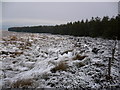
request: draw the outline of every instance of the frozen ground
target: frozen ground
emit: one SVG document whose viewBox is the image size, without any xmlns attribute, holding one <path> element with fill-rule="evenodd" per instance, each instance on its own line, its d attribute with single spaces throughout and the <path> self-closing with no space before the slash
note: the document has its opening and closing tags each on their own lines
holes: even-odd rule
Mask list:
<svg viewBox="0 0 120 90">
<path fill-rule="evenodd" d="M 109 80 L 107 79 L 108 69 L 108 61 L 110 56 L 111 58 L 112 48 L 115 42 L 112 40 L 107 40 L 99 38 L 82 37 L 64 36 L 60 35 L 42 34 L 19 33 L 13 33 L 6 32 L 8 33 L 3 33 L 3 36 L 1 41 L 0 42 L 0 78 L 1 76 L 0 85 L 4 88 L 68 88 L 91 89 L 106 89 L 115 88 L 119 89 L 120 88 L 119 83 L 119 63 L 118 54 L 119 56 L 118 47 L 118 42 L 120 41 L 117 41 L 116 49 L 114 61 L 112 61 L 111 73 L 111 77 L 113 77 Z M 97 53 L 92 52 L 93 48 L 99 49 Z"/>
</svg>

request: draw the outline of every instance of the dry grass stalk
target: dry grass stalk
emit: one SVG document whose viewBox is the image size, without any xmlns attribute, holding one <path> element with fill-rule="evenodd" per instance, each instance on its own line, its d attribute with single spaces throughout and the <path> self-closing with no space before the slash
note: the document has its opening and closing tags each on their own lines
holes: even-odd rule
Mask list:
<svg viewBox="0 0 120 90">
<path fill-rule="evenodd" d="M 17 80 L 17 81 L 12 83 L 11 86 L 11 88 L 25 88 L 32 87 L 33 83 L 33 80 L 31 79 L 23 79 L 21 80 Z"/>
<path fill-rule="evenodd" d="M 32 46 L 31 42 L 28 42 L 28 40 L 25 44 L 23 43 L 22 42 L 18 48 L 22 50 L 26 49 L 30 49 L 28 48 Z"/>
<path fill-rule="evenodd" d="M 79 68 L 84 66 L 86 65 L 82 62 L 78 62 L 80 63 L 76 63 L 76 66 Z"/>
<path fill-rule="evenodd" d="M 14 36 L 10 36 L 10 41 L 17 41 L 17 37 L 13 35 Z"/>
<path fill-rule="evenodd" d="M 73 60 L 82 60 L 86 57 L 88 56 L 82 56 L 78 54 L 74 57 L 73 56 Z"/>
<path fill-rule="evenodd" d="M 66 71 L 68 67 L 68 65 L 64 62 L 60 62 L 57 66 L 51 69 L 51 72 L 55 73 L 57 71 Z"/>
</svg>

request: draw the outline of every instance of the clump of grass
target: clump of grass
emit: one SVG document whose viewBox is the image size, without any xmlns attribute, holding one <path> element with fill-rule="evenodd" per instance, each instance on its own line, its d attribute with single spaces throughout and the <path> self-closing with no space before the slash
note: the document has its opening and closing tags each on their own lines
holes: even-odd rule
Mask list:
<svg viewBox="0 0 120 90">
<path fill-rule="evenodd" d="M 17 39 L 17 37 L 13 35 L 14 36 L 10 36 L 10 41 L 16 41 Z"/>
<path fill-rule="evenodd" d="M 29 36 L 34 37 L 36 36 L 33 34 Z"/>
<path fill-rule="evenodd" d="M 20 45 L 18 48 L 22 50 L 23 50 L 27 47 L 24 45 Z"/>
<path fill-rule="evenodd" d="M 68 66 L 65 62 L 61 62 L 53 68 L 52 67 L 51 72 L 55 73 L 57 71 L 66 71 L 68 67 Z"/>
<path fill-rule="evenodd" d="M 31 42 L 27 41 L 25 45 L 28 46 L 32 46 Z"/>
<path fill-rule="evenodd" d="M 73 60 L 82 60 L 86 57 L 88 56 L 82 56 L 78 54 L 74 57 L 73 56 Z"/>
<path fill-rule="evenodd" d="M 19 55 L 23 54 L 23 52 L 14 52 L 15 55 Z"/>
<path fill-rule="evenodd" d="M 104 67 L 105 65 L 101 63 L 97 63 L 97 62 L 92 65 L 94 65 L 98 67 Z"/>
<path fill-rule="evenodd" d="M 33 80 L 31 79 L 20 79 L 22 80 L 18 80 L 16 81 L 11 84 L 11 88 L 28 88 L 33 86 Z"/>
<path fill-rule="evenodd" d="M 81 62 L 77 63 L 76 62 L 76 66 L 79 68 L 85 66 L 85 63 Z"/>
<path fill-rule="evenodd" d="M 9 55 L 10 53 L 10 57 L 20 56 L 20 55 L 24 53 L 22 52 L 16 52 L 18 51 L 14 52 L 2 51 L 0 53 L 1 54 Z"/>
<path fill-rule="evenodd" d="M 49 79 L 50 79 L 49 75 L 46 71 L 41 77 L 41 79 L 43 79 L 47 81 Z"/>
<path fill-rule="evenodd" d="M 4 38 L 2 38 L 2 41 L 8 41 Z"/>
<path fill-rule="evenodd" d="M 9 56 L 15 58 L 17 56 L 21 56 L 19 55 L 23 54 L 23 52 L 8 52 L 12 55 Z"/>
<path fill-rule="evenodd" d="M 26 43 L 21 43 L 18 48 L 22 50 L 29 49 L 30 46 L 31 48 L 32 44 L 32 43 L 28 41 L 24 42 Z"/>
</svg>

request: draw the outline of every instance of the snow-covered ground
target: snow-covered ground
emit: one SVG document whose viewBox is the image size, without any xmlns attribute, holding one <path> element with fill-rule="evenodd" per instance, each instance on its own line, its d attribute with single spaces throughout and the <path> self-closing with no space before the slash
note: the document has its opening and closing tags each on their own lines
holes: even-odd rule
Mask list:
<svg viewBox="0 0 120 90">
<path fill-rule="evenodd" d="M 111 58 L 112 54 L 112 49 L 114 45 L 114 40 L 107 40 L 99 38 L 81 37 L 76 37 L 64 35 L 39 34 L 25 33 L 17 33 L 9 32 L 12 33 L 4 36 L 3 36 L 1 41 L 0 42 L 0 78 L 1 76 L 0 85 L 4 88 L 70 88 L 91 89 L 103 89 L 116 88 L 120 88 L 119 83 L 119 63 L 118 54 L 119 56 L 118 47 L 118 40 L 117 43 L 115 53 L 115 58 L 113 62 L 112 60 L 111 75 L 112 79 L 108 80 L 107 78 L 108 72 L 108 61 L 110 56 Z M 93 48 L 99 49 L 97 53 L 92 52 Z"/>
</svg>

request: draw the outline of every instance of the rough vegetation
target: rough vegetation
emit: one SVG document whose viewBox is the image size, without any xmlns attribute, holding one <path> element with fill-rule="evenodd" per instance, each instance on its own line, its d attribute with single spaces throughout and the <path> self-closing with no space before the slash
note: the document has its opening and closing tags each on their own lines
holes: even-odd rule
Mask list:
<svg viewBox="0 0 120 90">
<path fill-rule="evenodd" d="M 0 85 L 3 89 L 6 88 L 61 88 L 59 89 L 64 88 L 72 89 L 70 88 L 87 89 L 98 89 L 102 90 L 115 89 L 115 90 L 120 88 L 119 83 L 119 61 L 118 56 L 119 54 L 118 49 L 118 44 L 119 40 L 117 40 L 117 43 L 115 47 L 116 49 L 114 55 L 114 59 L 111 63 L 111 79 L 108 79 L 108 64 L 109 60 L 112 56 L 112 49 L 114 41 L 114 40 L 103 39 L 101 38 L 82 37 L 78 37 L 62 35 L 41 34 L 25 33 L 7 32 L 7 34 L 5 37 L 4 34 L 6 32 L 3 32 L 2 40 L 0 42 L 0 78 L 2 78 L 0 81 Z M 96 54 L 94 51 L 96 50 L 99 49 Z M 9 38 L 9 37 L 9 36 L 13 38 Z"/>
<path fill-rule="evenodd" d="M 78 54 L 74 57 L 73 56 L 73 60 L 82 60 L 86 57 L 88 56 L 82 56 Z"/>
<path fill-rule="evenodd" d="M 21 79 L 23 80 L 18 80 L 13 82 L 10 86 L 12 87 L 10 88 L 31 88 L 32 87 L 34 82 L 33 81 L 32 79 Z"/>
<path fill-rule="evenodd" d="M 64 62 L 60 62 L 58 65 L 51 69 L 51 72 L 55 73 L 57 71 L 66 71 L 68 67 L 68 65 Z"/>
</svg>

